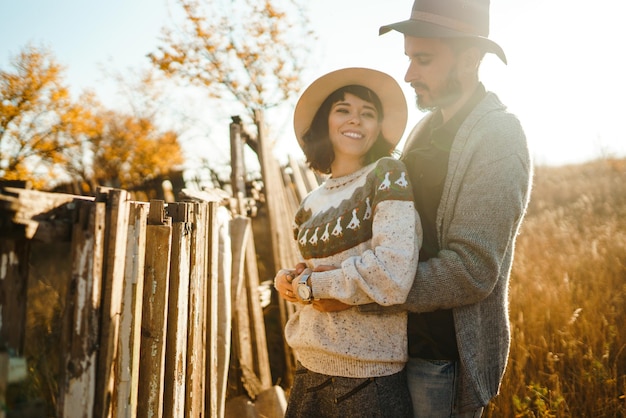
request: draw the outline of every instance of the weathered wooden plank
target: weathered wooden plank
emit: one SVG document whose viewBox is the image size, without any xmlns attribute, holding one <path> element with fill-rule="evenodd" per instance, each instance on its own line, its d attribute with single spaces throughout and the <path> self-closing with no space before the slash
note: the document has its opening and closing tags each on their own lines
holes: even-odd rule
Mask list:
<svg viewBox="0 0 626 418">
<path fill-rule="evenodd" d="M 100 352 L 98 358 L 98 367 L 94 416 L 98 418 L 112 417 L 117 409 L 120 362 L 118 345 L 124 279 L 129 209 L 129 192 L 122 190 L 116 189 L 98 188 L 96 200 L 106 202 L 106 236 L 104 260 L 102 315 L 100 338 Z"/>
<path fill-rule="evenodd" d="M 117 409 L 114 415 L 119 418 L 136 416 L 139 372 L 141 328 L 144 281 L 144 267 L 145 259 L 148 204 L 139 202 L 129 202 L 129 220 L 127 232 L 125 271 L 122 287 L 122 300 L 118 346 L 120 368 L 118 372 Z"/>
<path fill-rule="evenodd" d="M 208 203 L 189 203 L 193 211 L 192 216 L 193 227 L 191 235 L 190 269 L 188 327 L 186 388 L 185 411 L 185 417 L 203 417 L 205 399 L 204 394 L 206 370 L 205 366 L 206 354 L 205 350 L 206 332 L 206 308 L 207 266 L 206 257 L 208 246 Z"/>
<path fill-rule="evenodd" d="M 4 349 L 0 349 L 0 418 L 6 418 L 5 406 L 6 404 L 6 392 L 8 384 L 9 361 L 9 357 L 8 352 Z"/>
<path fill-rule="evenodd" d="M 24 239 L 1 239 L 0 244 L 0 341 L 9 349 L 20 355 L 24 352 L 24 345 L 26 322 L 26 311 L 29 257 L 29 242 Z"/>
<path fill-rule="evenodd" d="M 4 187 L 0 196 L 0 209 L 10 214 L 12 223 L 25 226 L 23 238 L 30 239 L 38 239 L 50 243 L 57 236 L 64 240 L 70 233 L 67 223 L 50 221 L 54 214 L 58 219 L 58 212 L 65 213 L 69 210 L 72 210 L 71 203 L 77 200 L 94 201 L 93 197 L 76 196 L 68 194 L 44 192 L 33 190 L 10 187 Z"/>
<path fill-rule="evenodd" d="M 187 342 L 187 329 L 190 273 L 189 268 L 191 237 L 191 229 L 189 207 L 189 203 L 168 204 L 167 210 L 172 219 L 172 255 L 170 267 L 170 285 L 168 311 L 167 344 L 166 348 L 164 405 L 163 416 L 169 418 L 184 417 L 185 395 L 185 385 Z"/>
<path fill-rule="evenodd" d="M 137 418 L 161 418 L 163 414 L 164 382 L 168 303 L 172 234 L 171 218 L 165 218 L 164 202 L 153 200 L 150 204 L 150 210 L 146 235 L 146 251 L 144 271 L 143 313 L 142 318 L 139 380 Z"/>
<path fill-rule="evenodd" d="M 306 180 L 304 178 L 303 173 L 297 160 L 292 156 L 290 156 L 289 161 L 289 165 L 291 169 L 292 174 L 293 184 L 296 194 L 298 200 L 301 201 L 310 191 L 307 184 Z"/>
<path fill-rule="evenodd" d="M 233 319 L 233 351 L 235 355 L 231 361 L 230 376 L 231 387 L 238 387 L 241 392 L 241 384 L 252 399 L 265 388 L 256 374 L 258 367 L 256 360 L 253 336 L 253 321 L 255 317 L 250 310 L 252 305 L 260 308 L 258 299 L 255 304 L 251 299 L 252 296 L 245 276 L 245 261 L 248 243 L 251 239 L 251 230 L 250 219 L 240 216 L 232 220 L 230 227 L 232 243 L 232 274 L 233 282 L 231 286 L 233 311 L 232 315 Z"/>
<path fill-rule="evenodd" d="M 231 183 L 232 195 L 238 201 L 237 209 L 238 213 L 243 214 L 243 200 L 246 196 L 245 179 L 246 172 L 245 167 L 245 163 L 243 151 L 243 143 L 241 133 L 242 127 L 241 120 L 238 116 L 234 116 L 230 125 L 230 141 L 231 163 Z"/>
<path fill-rule="evenodd" d="M 255 120 L 259 133 L 259 156 L 265 192 L 269 230 L 268 242 L 272 250 L 272 263 L 267 265 L 272 274 L 281 268 L 291 268 L 298 262 L 297 250 L 291 232 L 292 223 L 295 210 L 289 206 L 281 171 L 265 136 L 265 127 L 262 112 L 255 112 Z M 295 366 L 295 359 L 289 346 L 284 341 L 285 359 L 285 384 L 290 386 Z M 279 304 L 282 326 L 284 326 L 293 312 L 293 306 L 280 299 Z"/>
<path fill-rule="evenodd" d="M 72 264 L 71 280 L 66 297 L 66 306 L 63 317 L 62 340 L 59 344 L 64 347 L 63 364 L 66 366 L 61 368 L 61 373 L 57 403 L 58 416 L 70 418 L 89 418 L 94 415 L 95 387 L 99 338 L 100 312 L 101 304 L 105 222 L 106 212 L 105 203 L 77 202 L 75 221 L 72 226 L 71 256 Z"/>
<path fill-rule="evenodd" d="M 260 300 L 258 270 L 255 245 L 251 234 L 247 239 L 245 251 L 245 272 L 247 292 L 249 296 L 248 301 L 248 308 L 251 325 L 250 330 L 252 346 L 254 370 L 260 381 L 263 389 L 269 389 L 272 385 L 272 381 L 268 350 L 264 318 Z M 248 228 L 251 232 L 251 224 L 248 218 Z"/>
<path fill-rule="evenodd" d="M 218 202 L 210 202 L 208 208 L 208 252 L 206 257 L 208 264 L 206 324 L 206 366 L 205 417 L 222 417 L 224 409 L 226 377 L 228 368 L 225 364 L 229 362 L 230 346 L 230 305 L 223 303 L 225 291 L 224 282 L 229 284 L 230 272 L 230 262 L 225 269 L 224 262 L 225 258 L 229 261 L 230 250 L 223 249 L 224 240 L 228 240 L 228 233 L 224 234 L 223 224 L 228 226 L 228 222 L 219 222 Z"/>
<path fill-rule="evenodd" d="M 275 271 L 283 266 L 282 259 L 280 252 L 280 242 L 283 238 L 283 235 L 290 232 L 289 230 L 283 232 L 280 228 L 280 204 L 279 199 L 282 199 L 282 176 L 277 161 L 273 155 L 270 143 L 265 134 L 266 130 L 263 117 L 263 113 L 260 110 L 255 113 L 255 123 L 257 127 L 258 135 L 258 152 L 259 160 L 264 187 L 265 199 L 267 210 L 267 220 L 269 227 L 270 233 L 266 244 L 271 248 L 272 260 L 266 260 L 269 271 Z"/>
</svg>

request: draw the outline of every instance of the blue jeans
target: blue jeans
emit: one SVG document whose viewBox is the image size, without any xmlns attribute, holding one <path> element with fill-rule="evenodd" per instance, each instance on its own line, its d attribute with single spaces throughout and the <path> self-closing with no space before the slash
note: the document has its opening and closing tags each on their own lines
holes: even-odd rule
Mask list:
<svg viewBox="0 0 626 418">
<path fill-rule="evenodd" d="M 455 395 L 458 378 L 457 363 L 453 361 L 441 360 L 428 360 L 411 357 L 406 367 L 409 390 L 412 398 L 414 418 L 437 418 L 441 417 L 468 418 L 477 418 L 481 416 L 483 408 L 471 411 L 458 412 L 455 407 Z"/>
</svg>

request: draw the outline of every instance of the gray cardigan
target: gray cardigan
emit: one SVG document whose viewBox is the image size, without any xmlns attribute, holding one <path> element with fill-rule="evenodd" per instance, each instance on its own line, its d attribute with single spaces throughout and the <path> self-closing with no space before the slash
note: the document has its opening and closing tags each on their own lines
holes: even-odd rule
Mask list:
<svg viewBox="0 0 626 418">
<path fill-rule="evenodd" d="M 528 203 L 532 179 L 532 168 L 525 135 L 517 118 L 507 111 L 495 94 L 489 92 L 462 124 L 454 140 L 450 154 L 448 171 L 437 215 L 437 233 L 441 250 L 437 257 L 419 263 L 415 281 L 403 308 L 413 312 L 428 312 L 440 309 L 452 309 L 460 358 L 461 376 L 456 397 L 456 406 L 462 410 L 484 406 L 497 394 L 506 367 L 510 343 L 510 333 L 508 313 L 508 284 L 513 258 L 516 237 Z M 409 136 L 404 150 L 410 149 L 411 143 L 432 115 L 426 115 Z"/>
</svg>

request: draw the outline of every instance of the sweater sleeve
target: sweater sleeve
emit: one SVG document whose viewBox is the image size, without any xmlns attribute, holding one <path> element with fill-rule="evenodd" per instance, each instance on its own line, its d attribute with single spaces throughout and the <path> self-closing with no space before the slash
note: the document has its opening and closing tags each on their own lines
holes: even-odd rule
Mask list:
<svg viewBox="0 0 626 418">
<path fill-rule="evenodd" d="M 419 249 L 422 239 L 421 224 L 412 199 L 411 188 L 405 186 L 401 192 L 408 195 L 399 197 L 397 195 L 378 192 L 375 199 L 376 203 L 373 214 L 371 246 L 359 254 L 348 257 L 342 261 L 340 269 L 323 272 L 313 272 L 311 279 L 314 297 L 322 299 L 336 299 L 348 304 L 357 305 L 374 302 L 385 306 L 403 303 L 413 282 L 417 266 Z M 396 160 L 397 167 L 405 168 L 402 164 Z M 376 183 L 377 190 L 385 188 Z"/>
</svg>

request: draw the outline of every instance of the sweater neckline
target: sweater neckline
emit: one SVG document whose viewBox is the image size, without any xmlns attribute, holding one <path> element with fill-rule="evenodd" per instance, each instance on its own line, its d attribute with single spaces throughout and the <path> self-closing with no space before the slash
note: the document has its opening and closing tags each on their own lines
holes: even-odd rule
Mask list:
<svg viewBox="0 0 626 418">
<path fill-rule="evenodd" d="M 324 183 L 324 187 L 329 190 L 340 188 L 348 185 L 353 182 L 367 172 L 371 164 L 370 164 L 363 167 L 352 173 L 342 176 L 336 178 L 332 177 L 328 178 Z"/>
</svg>

